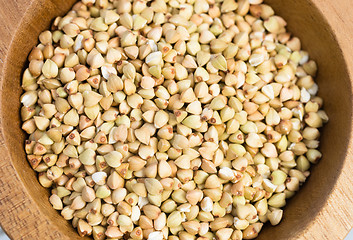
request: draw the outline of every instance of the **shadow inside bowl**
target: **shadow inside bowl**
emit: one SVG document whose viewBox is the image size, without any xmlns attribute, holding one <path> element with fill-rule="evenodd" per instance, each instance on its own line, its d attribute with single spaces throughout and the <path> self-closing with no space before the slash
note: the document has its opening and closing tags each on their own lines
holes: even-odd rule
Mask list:
<svg viewBox="0 0 353 240">
<path fill-rule="evenodd" d="M 324 156 L 319 163 L 311 168 L 311 175 L 295 196 L 289 200 L 284 212 L 284 217 L 280 225 L 273 227 L 267 226 L 260 235 L 259 239 L 277 239 L 286 239 L 293 238 L 310 225 L 323 206 L 334 187 L 337 179 L 341 171 L 347 152 L 347 148 L 350 137 L 351 129 L 351 84 L 345 62 L 340 48 L 331 29 L 326 20 L 312 3 L 311 1 L 302 1 L 268 0 L 267 3 L 273 7 L 276 13 L 287 21 L 288 25 L 288 30 L 301 39 L 303 49 L 308 51 L 311 57 L 317 62 L 319 71 L 316 80 L 319 86 L 319 96 L 324 99 L 324 108 L 330 119 L 329 123 L 322 129 L 320 140 L 320 150 Z"/>
</svg>

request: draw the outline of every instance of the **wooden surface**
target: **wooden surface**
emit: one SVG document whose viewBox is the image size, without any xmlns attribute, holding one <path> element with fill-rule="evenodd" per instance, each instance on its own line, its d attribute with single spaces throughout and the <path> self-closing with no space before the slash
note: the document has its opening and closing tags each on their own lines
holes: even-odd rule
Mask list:
<svg viewBox="0 0 353 240">
<path fill-rule="evenodd" d="M 258 239 L 343 239 L 353 225 L 353 167 L 352 116 L 353 46 L 351 42 L 353 35 L 353 18 L 350 13 L 353 6 L 352 0 L 267 0 L 273 6 L 278 14 L 288 20 L 289 30 L 302 39 L 304 49 L 308 50 L 319 65 L 319 77 L 320 95 L 325 99 L 325 109 L 330 117 L 330 123 L 326 126 L 321 138 L 322 142 L 321 149 L 324 155 L 322 162 L 312 169 L 312 175 L 299 193 L 290 201 L 285 209 L 283 222 L 277 227 L 266 227 Z M 19 115 L 20 77 L 26 58 L 32 46 L 36 43 L 38 34 L 49 26 L 51 20 L 54 16 L 63 14 L 69 10 L 75 0 L 18 0 L 14 1 L 0 0 L 0 145 L 0 223 L 11 239 L 81 239 L 72 228 L 48 203 L 48 192 L 39 185 L 33 172 L 27 163 L 23 149 L 24 134 L 21 132 Z"/>
<path fill-rule="evenodd" d="M 55 239 L 59 240 L 80 239 L 69 223 L 62 218 L 59 213 L 53 210 L 48 201 L 48 192 L 40 186 L 33 171 L 26 162 L 26 158 L 23 150 L 24 134 L 20 131 L 19 106 L 18 98 L 21 93 L 20 84 L 20 76 L 29 51 L 36 44 L 38 34 L 43 30 L 49 27 L 53 17 L 67 12 L 75 0 L 55 1 L 41 0 L 37 1 L 23 0 L 10 1 L 0 0 L 0 16 L 2 24 L 0 24 L 0 77 L 0 86 L 1 90 L 0 103 L 0 153 L 1 157 L 0 164 L 0 223 L 11 239 L 29 239 L 34 240 Z M 60 3 L 56 6 L 55 2 Z"/>
</svg>

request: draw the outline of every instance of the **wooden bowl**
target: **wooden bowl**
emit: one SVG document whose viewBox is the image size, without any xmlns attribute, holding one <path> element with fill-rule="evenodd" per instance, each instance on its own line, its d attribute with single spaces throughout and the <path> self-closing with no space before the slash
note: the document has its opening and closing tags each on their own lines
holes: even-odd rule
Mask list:
<svg viewBox="0 0 353 240">
<path fill-rule="evenodd" d="M 258 239 L 343 239 L 353 224 L 353 186 L 353 176 L 352 115 L 353 45 L 350 41 L 353 37 L 353 19 L 349 10 L 353 8 L 352 0 L 292 0 L 267 0 L 277 13 L 288 21 L 288 29 L 302 40 L 303 46 L 318 63 L 319 69 L 318 81 L 320 88 L 320 95 L 325 99 L 325 108 L 331 120 L 324 129 L 321 139 L 321 150 L 324 156 L 321 162 L 312 169 L 312 174 L 305 185 L 286 207 L 282 223 L 276 227 L 265 227 Z M 0 189 L 0 223 L 8 235 L 13 239 L 81 239 L 71 225 L 61 217 L 59 213 L 52 208 L 48 201 L 49 192 L 40 186 L 33 171 L 27 163 L 23 147 L 25 135 L 20 128 L 19 111 L 20 107 L 19 98 L 21 93 L 20 80 L 27 56 L 34 45 L 40 32 L 49 28 L 52 19 L 67 12 L 75 1 L 71 0 L 18 0 L 14 1 L 0 0 L 0 74 Z"/>
</svg>

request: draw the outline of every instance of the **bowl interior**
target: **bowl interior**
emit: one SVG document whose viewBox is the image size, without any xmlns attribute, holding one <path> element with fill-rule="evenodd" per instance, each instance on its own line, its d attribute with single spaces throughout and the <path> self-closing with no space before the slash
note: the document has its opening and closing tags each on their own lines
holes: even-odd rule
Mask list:
<svg viewBox="0 0 353 240">
<path fill-rule="evenodd" d="M 319 74 L 316 80 L 319 84 L 319 94 L 324 100 L 324 108 L 330 117 L 330 121 L 323 130 L 321 138 L 321 150 L 324 156 L 319 165 L 312 168 L 312 174 L 306 183 L 296 195 L 290 200 L 286 206 L 282 223 L 274 228 L 266 226 L 260 235 L 259 239 L 293 239 L 307 227 L 319 212 L 333 188 L 340 172 L 344 161 L 350 132 L 351 102 L 351 86 L 345 63 L 343 59 L 341 50 L 335 40 L 333 32 L 328 25 L 325 19 L 310 0 L 298 0 L 294 1 L 278 0 L 265 1 L 274 8 L 277 14 L 283 17 L 288 23 L 288 29 L 302 40 L 303 49 L 308 50 L 311 57 L 317 61 L 319 68 Z M 27 57 L 32 47 L 36 44 L 39 33 L 49 27 L 52 19 L 58 15 L 62 15 L 68 11 L 75 1 L 71 0 L 65 0 L 49 1 L 40 0 L 32 2 L 16 34 L 8 56 L 4 80 L 2 84 L 2 97 L 1 106 L 3 113 L 3 131 L 5 138 L 5 144 L 11 154 L 11 160 L 30 195 L 39 207 L 42 213 L 47 216 L 50 222 L 48 224 L 58 227 L 64 236 L 71 239 L 83 239 L 78 237 L 75 230 L 62 218 L 58 212 L 52 209 L 48 201 L 49 192 L 40 186 L 33 171 L 27 162 L 23 147 L 25 135 L 20 128 L 21 124 L 19 116 L 20 105 L 18 100 L 22 92 L 21 86 L 21 77 Z"/>
</svg>

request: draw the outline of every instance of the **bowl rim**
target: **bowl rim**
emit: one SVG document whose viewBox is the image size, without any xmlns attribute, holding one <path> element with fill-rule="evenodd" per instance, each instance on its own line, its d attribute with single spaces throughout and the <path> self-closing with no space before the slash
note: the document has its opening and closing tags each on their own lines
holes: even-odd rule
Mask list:
<svg viewBox="0 0 353 240">
<path fill-rule="evenodd" d="M 17 229 L 18 231 L 32 229 L 39 230 L 42 236 L 53 236 L 53 239 L 69 239 L 65 233 L 61 233 L 59 229 L 54 225 L 50 224 L 50 220 L 46 217 L 40 220 L 48 224 L 47 227 L 33 226 L 33 221 L 40 221 L 35 217 L 43 216 L 39 207 L 23 184 L 19 175 L 12 162 L 11 157 L 4 134 L 1 130 L 5 127 L 2 119 L 7 117 L 3 115 L 1 104 L 0 107 L 0 154 L 2 157 L 0 161 L 0 182 L 2 186 L 0 190 L 0 224 L 11 239 L 20 236 L 10 230 Z M 353 181 L 353 160 L 353 136 L 352 132 L 353 126 L 353 116 L 350 116 L 351 124 L 350 135 L 341 172 L 336 180 L 336 183 L 330 195 L 313 222 L 300 232 L 300 235 L 295 237 L 295 239 L 316 239 L 312 232 L 321 232 L 321 236 L 325 236 L 329 239 L 336 239 L 345 237 L 353 225 L 353 194 L 349 195 L 346 193 L 353 193 L 353 185 L 346 184 Z M 349 11 L 353 6 L 352 0 L 339 0 L 335 1 L 325 0 L 309 0 L 326 20 L 329 25 L 343 57 L 345 65 L 351 84 L 353 83 L 353 64 L 347 64 L 353 62 L 353 44 L 350 42 L 353 37 L 353 17 L 350 16 Z M 0 89 L 5 78 L 8 64 L 8 56 L 11 52 L 18 27 L 23 21 L 29 9 L 33 7 L 33 0 L 16 0 L 16 4 L 12 4 L 6 0 L 0 0 L 0 4 L 5 10 L 0 16 L 0 21 L 6 24 L 0 26 L 0 36 L 8 36 L 0 41 Z M 14 228 L 14 223 L 21 221 L 21 225 Z M 4 91 L 0 90 L 0 100 Z M 15 18 L 11 15 L 16 11 Z M 353 96 L 353 89 L 349 91 Z M 353 110 L 353 101 L 351 105 Z"/>
</svg>

